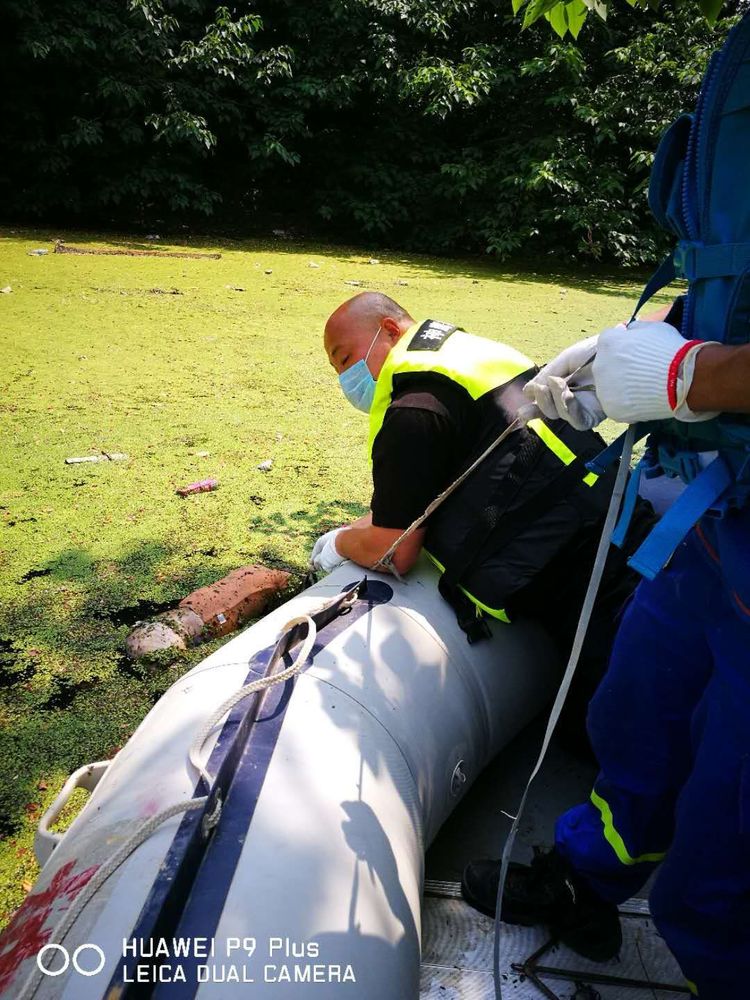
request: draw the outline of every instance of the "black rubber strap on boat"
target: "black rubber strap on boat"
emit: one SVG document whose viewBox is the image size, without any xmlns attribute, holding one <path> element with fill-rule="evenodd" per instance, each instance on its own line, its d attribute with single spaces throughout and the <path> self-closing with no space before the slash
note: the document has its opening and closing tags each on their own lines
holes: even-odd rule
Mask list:
<svg viewBox="0 0 750 1000">
<path fill-rule="evenodd" d="M 250 705 L 239 703 L 227 717 L 208 764 L 216 776 L 205 808 L 184 815 L 128 941 L 137 953 L 120 959 L 104 996 L 127 1000 L 156 997 L 167 988 L 170 1000 L 193 998 L 198 988 L 195 956 L 179 959 L 186 972 L 187 983 L 137 982 L 137 967 L 157 967 L 162 959 L 139 957 L 140 942 L 189 936 L 181 930 L 184 920 L 197 919 L 201 927 L 190 935 L 211 938 L 218 924 L 239 856 L 279 735 L 293 687 L 293 679 L 249 697 Z M 386 582 L 364 580 L 345 589 L 338 599 L 311 616 L 319 631 L 308 665 L 331 640 L 376 606 L 390 601 L 394 591 Z M 259 651 L 249 662 L 250 670 L 244 684 L 268 673 L 276 646 Z M 219 824 L 207 838 L 202 834 L 203 818 L 211 813 L 219 793 L 223 804 Z M 229 827 L 240 825 L 242 836 L 232 836 L 220 851 L 213 851 L 218 835 Z M 304 633 L 304 624 L 289 631 L 285 649 L 290 650 Z M 196 798 L 206 793 L 201 780 L 193 791 Z M 208 881 L 209 890 L 194 892 L 201 880 Z M 262 704 L 264 711 L 261 727 L 254 726 Z M 190 913 L 191 903 L 199 909 L 193 918 Z M 356 594 L 353 605 L 346 601 Z"/>
</svg>

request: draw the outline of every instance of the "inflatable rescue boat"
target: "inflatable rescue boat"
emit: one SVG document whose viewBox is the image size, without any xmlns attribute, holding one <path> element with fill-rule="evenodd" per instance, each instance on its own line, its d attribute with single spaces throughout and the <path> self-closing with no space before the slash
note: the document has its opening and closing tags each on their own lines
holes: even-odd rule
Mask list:
<svg viewBox="0 0 750 1000">
<path fill-rule="evenodd" d="M 436 588 L 436 572 L 423 559 L 404 582 L 344 565 L 222 646 L 171 686 L 113 760 L 86 765 L 73 775 L 41 821 L 35 844 L 42 874 L 0 940 L 0 996 L 5 1000 L 91 1000 L 140 997 L 261 998 L 355 997 L 359 1000 L 408 1000 L 420 994 L 420 915 L 425 849 L 487 762 L 537 714 L 553 693 L 560 666 L 545 636 L 529 623 L 492 624 L 493 638 L 470 647 Z M 92 793 L 64 836 L 49 830 L 73 791 L 81 785 Z"/>
</svg>

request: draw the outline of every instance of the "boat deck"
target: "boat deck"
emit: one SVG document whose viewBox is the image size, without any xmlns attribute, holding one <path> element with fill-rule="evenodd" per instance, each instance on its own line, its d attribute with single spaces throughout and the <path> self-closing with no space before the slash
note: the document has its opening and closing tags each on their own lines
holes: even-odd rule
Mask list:
<svg viewBox="0 0 750 1000">
<path fill-rule="evenodd" d="M 493 955 L 494 922 L 469 907 L 460 897 L 460 874 L 468 860 L 500 856 L 511 822 L 507 815 L 515 809 L 541 743 L 544 722 L 538 720 L 509 745 L 484 772 L 440 832 L 427 855 L 423 921 L 421 1000 L 494 1000 Z M 503 999 L 512 1000 L 681 1000 L 688 995 L 681 973 L 650 920 L 646 899 L 633 899 L 622 907 L 624 944 L 620 957 L 608 963 L 590 963 L 562 946 L 553 944 L 533 961 L 533 956 L 549 942 L 544 928 L 526 928 L 503 925 L 501 956 Z M 553 741 L 547 760 L 533 788 L 513 852 L 514 860 L 529 861 L 533 846 L 552 847 L 555 817 L 567 807 L 587 798 L 594 776 L 594 767 L 578 760 Z"/>
</svg>

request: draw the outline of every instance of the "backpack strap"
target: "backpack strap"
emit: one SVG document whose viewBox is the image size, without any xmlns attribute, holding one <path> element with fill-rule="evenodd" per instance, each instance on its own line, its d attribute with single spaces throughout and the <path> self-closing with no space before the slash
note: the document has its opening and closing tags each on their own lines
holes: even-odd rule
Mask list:
<svg viewBox="0 0 750 1000">
<path fill-rule="evenodd" d="M 634 321 L 642 307 L 660 290 L 670 284 L 678 277 L 692 282 L 705 279 L 738 276 L 750 266 L 750 243 L 726 243 L 707 245 L 694 241 L 681 240 L 674 251 L 665 258 L 649 280 L 641 295 L 630 321 Z"/>
<path fill-rule="evenodd" d="M 675 268 L 674 253 L 670 253 L 661 263 L 657 269 L 652 275 L 642 293 L 629 322 L 635 321 L 640 310 L 658 291 L 670 284 L 676 279 L 677 273 Z"/>
<path fill-rule="evenodd" d="M 642 473 L 648 462 L 645 455 L 631 472 L 618 521 L 611 539 L 613 545 L 622 548 L 625 542 L 627 533 L 636 505 L 639 492 Z"/>
<path fill-rule="evenodd" d="M 613 462 L 621 457 L 627 434 L 627 430 L 602 451 L 586 463 L 586 467 L 592 472 L 599 475 L 604 474 Z M 657 427 L 657 422 L 643 422 L 634 425 L 634 439 L 636 443 L 651 433 Z"/>
<path fill-rule="evenodd" d="M 631 472 L 621 512 L 612 537 L 612 543 L 621 549 L 624 545 L 627 534 L 636 506 L 642 472 L 646 471 L 647 475 L 651 465 L 650 459 L 645 454 L 634 470 Z M 586 465 L 589 470 L 597 474 L 604 474 L 611 464 L 621 458 L 627 434 L 627 430 Z M 648 421 L 634 425 L 634 440 L 636 442 L 651 433 L 655 424 Z"/>
<path fill-rule="evenodd" d="M 724 243 L 708 245 L 693 241 L 680 241 L 673 253 L 674 269 L 677 277 L 684 278 L 691 282 L 696 280 L 736 276 L 744 272 L 750 263 L 750 243 Z"/>
<path fill-rule="evenodd" d="M 648 579 L 652 580 L 667 562 L 678 545 L 697 522 L 734 482 L 732 471 L 722 457 L 718 455 L 689 485 L 666 512 L 628 562 L 629 565 Z"/>
<path fill-rule="evenodd" d="M 455 612 L 458 625 L 466 635 L 468 643 L 471 645 L 485 638 L 491 638 L 492 634 L 482 612 L 458 586 L 445 579 L 445 573 L 439 578 L 438 588 L 441 595 L 450 605 Z"/>
<path fill-rule="evenodd" d="M 568 496 L 577 483 L 581 482 L 586 473 L 586 466 L 582 459 L 576 458 L 512 512 L 507 513 L 509 498 L 506 492 L 506 503 L 487 504 L 462 545 L 462 558 L 444 571 L 439 580 L 440 594 L 454 607 L 461 628 L 466 632 L 470 644 L 490 634 L 477 609 L 460 589 L 460 584 L 482 559 L 489 544 L 497 552 L 559 502 Z M 514 495 L 528 474 L 538 455 L 538 442 L 532 438 L 523 445 L 505 477 L 505 483 L 516 488 L 508 491 Z M 482 632 L 476 621 L 482 622 L 486 631 Z M 467 602 L 472 610 L 468 615 Z"/>
</svg>

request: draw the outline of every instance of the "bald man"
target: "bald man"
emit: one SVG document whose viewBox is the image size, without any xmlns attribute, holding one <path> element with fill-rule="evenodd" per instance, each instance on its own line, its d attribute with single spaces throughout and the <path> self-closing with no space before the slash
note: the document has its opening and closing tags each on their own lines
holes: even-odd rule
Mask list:
<svg viewBox="0 0 750 1000">
<path fill-rule="evenodd" d="M 364 292 L 343 303 L 326 321 L 324 347 L 348 402 L 369 415 L 373 489 L 370 513 L 352 524 L 326 533 L 315 543 L 310 562 L 326 572 L 347 559 L 372 568 L 414 519 L 510 424 L 525 400 L 521 389 L 537 371 L 532 361 L 510 346 L 470 335 L 450 324 L 428 320 L 418 324 L 404 308 L 382 293 Z M 595 432 L 574 430 L 564 421 L 537 420 L 513 432 L 467 479 L 424 525 L 400 544 L 392 561 L 400 575 L 409 571 L 423 548 L 440 570 L 440 592 L 451 603 L 470 643 L 488 634 L 486 617 L 507 621 L 529 614 L 542 620 L 566 654 L 569 649 L 615 475 L 593 476 L 584 465 L 605 446 Z M 604 669 L 618 611 L 637 584 L 637 575 L 626 566 L 627 553 L 612 549 L 579 673 L 575 728 L 582 730 L 586 703 Z M 633 534 L 635 545 L 654 520 L 649 507 L 639 504 Z"/>
<path fill-rule="evenodd" d="M 376 381 L 392 348 L 414 323 L 412 317 L 395 301 L 380 293 L 366 292 L 357 295 L 342 304 L 331 316 L 325 326 L 324 346 L 330 362 L 338 374 L 342 390 L 352 405 L 366 413 L 370 412 Z M 414 494 L 412 477 L 392 476 L 395 455 L 384 439 L 376 450 L 378 473 L 372 474 L 376 485 L 372 506 L 376 513 L 374 523 L 372 511 L 343 531 L 339 528 L 319 539 L 311 559 L 316 568 L 328 571 L 347 558 L 365 567 L 373 567 L 412 520 L 422 512 L 427 504 L 416 510 L 426 494 L 421 487 Z M 414 564 L 422 548 L 425 531 L 419 528 L 394 553 L 393 564 L 400 574 L 406 573 Z M 429 440 L 440 435 L 440 425 L 426 411 L 417 410 L 413 417 L 433 425 L 424 427 L 424 438 Z M 401 522 L 400 510 L 418 511 L 400 527 L 387 527 L 397 508 L 396 521 Z M 438 470 L 429 460 L 430 481 L 435 481 Z M 395 490 L 401 494 L 398 498 L 391 495 Z"/>
</svg>

